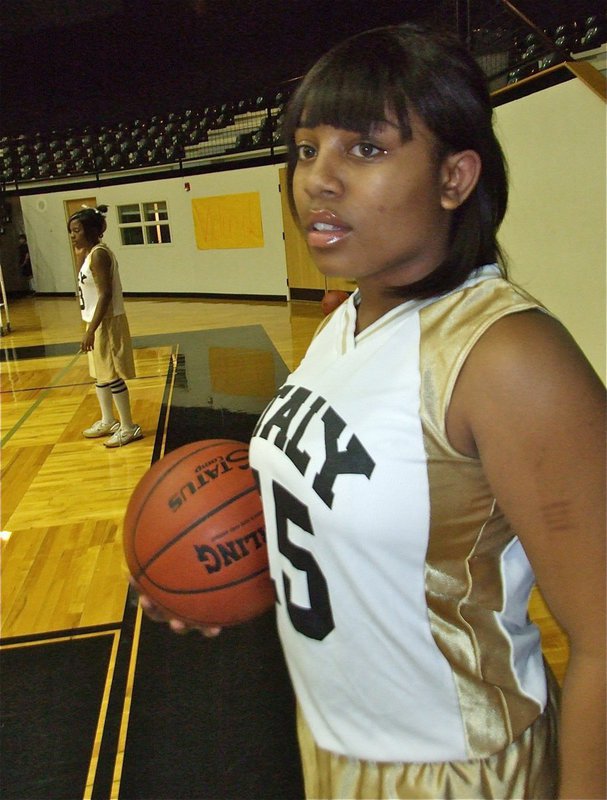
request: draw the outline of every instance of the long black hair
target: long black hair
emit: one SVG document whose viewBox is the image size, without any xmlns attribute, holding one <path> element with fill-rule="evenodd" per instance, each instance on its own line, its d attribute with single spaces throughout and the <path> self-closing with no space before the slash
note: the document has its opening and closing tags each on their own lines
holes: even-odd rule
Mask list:
<svg viewBox="0 0 607 800">
<path fill-rule="evenodd" d="M 453 212 L 450 242 L 447 257 L 432 273 L 421 280 L 394 291 L 410 298 L 435 296 L 456 287 L 482 265 L 498 261 L 505 275 L 505 268 L 496 236 L 507 207 L 508 187 L 507 170 L 502 150 L 493 130 L 493 112 L 485 76 L 470 53 L 455 37 L 412 24 L 405 24 L 366 31 L 339 44 L 318 60 L 301 82 L 289 103 L 283 129 L 287 150 L 287 176 L 291 206 L 294 210 L 292 187 L 297 157 L 294 135 L 297 128 L 325 124 L 366 134 L 389 113 L 398 119 L 403 142 L 412 137 L 409 113 L 414 110 L 435 137 L 438 150 L 436 157 L 441 160 L 450 153 L 471 149 L 480 155 L 482 167 L 479 183 L 465 202 Z"/>
</svg>

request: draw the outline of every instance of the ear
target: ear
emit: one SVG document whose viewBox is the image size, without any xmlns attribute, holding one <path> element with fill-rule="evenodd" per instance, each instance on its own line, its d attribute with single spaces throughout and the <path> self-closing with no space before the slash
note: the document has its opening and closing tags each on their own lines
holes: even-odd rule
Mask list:
<svg viewBox="0 0 607 800">
<path fill-rule="evenodd" d="M 481 160 L 479 154 L 472 149 L 446 155 L 441 167 L 441 205 L 446 210 L 455 210 L 467 199 L 477 185 L 481 172 Z"/>
</svg>

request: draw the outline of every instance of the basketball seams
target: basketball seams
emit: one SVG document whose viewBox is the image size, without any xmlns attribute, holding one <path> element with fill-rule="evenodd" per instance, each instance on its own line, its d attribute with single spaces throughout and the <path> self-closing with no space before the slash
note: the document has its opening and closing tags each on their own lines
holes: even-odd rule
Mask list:
<svg viewBox="0 0 607 800">
<path fill-rule="evenodd" d="M 149 567 L 168 550 L 170 549 L 195 528 L 202 524 L 243 497 L 245 497 L 253 491 L 257 491 L 256 484 L 239 493 L 239 494 L 228 497 L 224 502 L 193 522 L 156 552 L 143 564 L 137 558 L 139 565 L 139 571 L 138 576 L 135 576 L 136 579 L 146 572 Z M 142 513 L 146 505 L 143 505 L 140 513 Z"/>
<path fill-rule="evenodd" d="M 205 445 L 193 451 L 189 450 L 183 454 L 180 458 L 161 472 L 158 477 L 147 490 L 140 504 L 131 533 L 133 555 L 137 562 L 138 566 L 138 574 L 133 576 L 136 580 L 143 574 L 147 565 L 143 565 L 139 559 L 137 554 L 136 543 L 136 537 L 141 517 L 143 514 L 150 498 L 156 491 L 163 481 L 186 460 L 199 453 L 222 444 L 229 444 L 242 445 L 242 443 L 235 440 L 221 439 L 208 440 Z M 156 465 L 160 465 L 167 459 L 171 458 L 171 452 L 151 466 L 150 469 L 154 469 Z M 136 491 L 132 495 L 132 500 L 136 498 Z M 151 560 L 155 559 L 154 555 Z M 178 451 L 171 451 L 174 453 Z"/>
<path fill-rule="evenodd" d="M 164 469 L 157 479 L 147 490 L 135 519 L 135 524 L 133 530 L 133 541 L 136 534 L 140 518 L 144 511 L 150 496 L 154 494 L 160 484 L 176 469 L 186 460 L 199 453 L 221 444 L 234 444 L 239 445 L 243 444 L 234 440 L 216 439 L 218 440 L 211 440 L 206 444 L 196 450 L 186 452 L 177 460 L 172 464 Z M 153 464 L 150 469 L 154 469 L 155 465 L 161 465 L 167 459 L 171 457 L 171 452 Z"/>
<path fill-rule="evenodd" d="M 241 578 L 237 579 L 215 586 L 199 589 L 176 589 L 168 588 L 152 578 L 146 573 L 142 573 L 147 581 L 154 586 L 161 589 L 167 594 L 182 595 L 190 595 L 203 594 L 226 590 L 255 579 L 269 572 L 269 567 L 266 566 Z"/>
</svg>

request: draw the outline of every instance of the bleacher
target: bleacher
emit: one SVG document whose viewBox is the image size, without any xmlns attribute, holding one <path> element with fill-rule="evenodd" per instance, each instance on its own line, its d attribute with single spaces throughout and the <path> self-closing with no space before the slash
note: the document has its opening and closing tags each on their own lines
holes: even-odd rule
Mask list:
<svg viewBox="0 0 607 800">
<path fill-rule="evenodd" d="M 298 80 L 294 80 L 274 90 L 220 104 L 127 121 L 114 125 L 54 131 L 49 134 L 31 133 L 0 137 L 0 187 L 5 191 L 30 191 L 41 184 L 53 187 L 85 181 L 100 181 L 185 173 L 198 169 L 212 169 L 213 165 L 259 161 L 263 159 L 282 159 L 285 149 L 281 141 L 281 123 L 286 103 Z M 511 5 L 495 0 L 469 4 L 473 12 L 464 26 L 454 20 L 454 25 L 487 74 L 493 92 L 514 86 L 530 77 L 598 48 L 605 47 L 607 28 L 605 16 L 583 13 L 587 5 L 583 0 L 571 2 L 569 18 L 541 28 Z"/>
<path fill-rule="evenodd" d="M 253 158 L 281 152 L 281 122 L 286 100 L 285 89 L 271 93 L 213 106 L 160 116 L 123 122 L 115 126 L 85 127 L 79 130 L 53 131 L 49 136 L 38 133 L 0 138 L 0 178 L 7 188 L 11 183 L 21 187 L 36 182 L 59 181 L 63 183 L 88 176 L 97 176 L 110 173 L 179 170 L 208 160 Z"/>
</svg>

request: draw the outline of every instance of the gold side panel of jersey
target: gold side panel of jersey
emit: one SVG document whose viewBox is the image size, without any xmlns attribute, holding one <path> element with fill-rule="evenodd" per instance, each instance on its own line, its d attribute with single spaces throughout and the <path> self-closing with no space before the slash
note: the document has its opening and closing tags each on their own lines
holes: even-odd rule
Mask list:
<svg viewBox="0 0 607 800">
<path fill-rule="evenodd" d="M 538 702 L 523 692 L 512 663 L 512 643 L 496 615 L 504 611 L 505 589 L 500 559 L 516 538 L 495 501 L 479 460 L 462 456 L 450 446 L 446 433 L 446 416 L 453 389 L 462 366 L 475 343 L 494 322 L 507 315 L 541 307 L 536 301 L 500 277 L 484 281 L 438 300 L 421 310 L 421 415 L 428 466 L 431 517 L 425 579 L 429 616 L 434 639 L 452 666 L 461 708 L 470 757 L 484 757 L 505 747 L 524 731 L 541 712 Z"/>
</svg>

